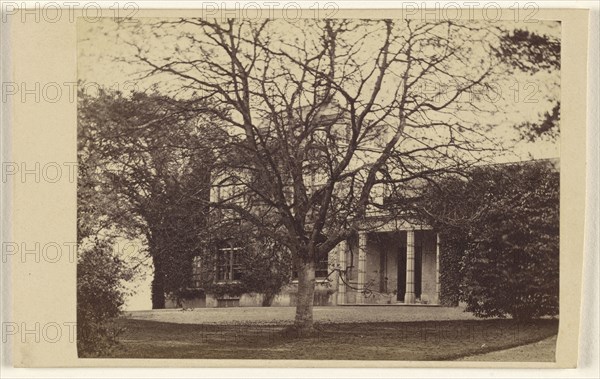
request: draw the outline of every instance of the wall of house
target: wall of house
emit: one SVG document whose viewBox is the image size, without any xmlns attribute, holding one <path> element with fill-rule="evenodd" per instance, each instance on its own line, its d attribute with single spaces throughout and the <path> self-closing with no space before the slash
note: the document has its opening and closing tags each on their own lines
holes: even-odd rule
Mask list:
<svg viewBox="0 0 600 379">
<path fill-rule="evenodd" d="M 387 232 L 383 233 L 368 233 L 367 236 L 366 274 L 365 283 L 370 283 L 369 287 L 372 291 L 365 299 L 364 303 L 369 304 L 386 304 L 396 302 L 397 294 L 398 268 L 398 256 L 406 242 L 406 237 L 405 233 L 395 232 Z M 353 267 L 348 271 L 349 280 L 353 288 L 357 288 L 358 270 L 358 239 L 349 240 L 349 249 L 346 259 L 349 267 L 351 261 Z M 347 288 L 346 297 L 346 303 L 349 304 L 357 303 L 357 296 L 361 296 L 355 289 Z M 383 268 L 381 267 L 382 257 L 382 253 L 384 255 L 385 263 Z M 382 280 L 388 282 L 382 288 Z"/>
<path fill-rule="evenodd" d="M 405 254 L 406 238 L 406 232 L 386 232 L 384 233 L 369 233 L 367 237 L 366 283 L 370 283 L 372 293 L 366 297 L 364 303 L 369 304 L 385 304 L 397 302 L 398 278 L 398 259 L 400 254 Z M 415 231 L 415 245 L 421 252 L 421 292 L 420 303 L 430 304 L 436 299 L 436 234 L 432 231 Z M 237 298 L 225 299 L 217 299 L 211 295 L 206 295 L 205 298 L 188 300 L 182 305 L 187 308 L 241 306 L 252 307 L 262 306 L 263 294 L 245 294 Z M 314 300 L 316 306 L 328 306 L 337 305 L 338 275 L 334 272 L 327 281 L 317 280 Z M 353 288 L 357 288 L 358 270 L 358 239 L 351 239 L 348 243 L 348 248 L 346 252 L 347 280 Z M 291 283 L 283 288 L 281 292 L 273 300 L 272 306 L 295 306 L 298 288 L 296 283 Z M 346 288 L 346 304 L 357 304 L 357 297 L 362 295 L 352 288 Z M 329 253 L 328 262 L 331 271 L 338 267 L 338 250 L 334 249 Z M 172 301 L 167 300 L 167 308 L 174 308 L 179 306 Z M 382 253 L 385 257 L 385 267 L 381 267 Z M 382 279 L 387 278 L 387 285 L 382 287 Z"/>
<path fill-rule="evenodd" d="M 261 307 L 264 295 L 256 293 L 246 293 L 238 297 L 230 296 L 224 296 L 217 299 L 214 295 L 208 294 L 204 297 L 184 300 L 179 304 L 172 299 L 166 299 L 166 308 L 206 308 L 229 307 Z M 337 304 L 336 292 L 337 290 L 337 283 L 334 285 L 324 281 L 318 281 L 316 285 L 314 299 L 316 306 L 332 306 Z M 289 285 L 285 286 L 280 293 L 273 298 L 272 306 L 276 307 L 283 306 L 295 306 L 296 302 L 298 289 L 297 284 L 293 282 Z"/>
</svg>

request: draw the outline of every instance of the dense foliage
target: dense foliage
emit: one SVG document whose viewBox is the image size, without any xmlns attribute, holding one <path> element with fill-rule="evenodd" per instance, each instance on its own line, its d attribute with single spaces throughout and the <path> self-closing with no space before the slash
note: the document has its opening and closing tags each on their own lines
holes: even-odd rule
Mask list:
<svg viewBox="0 0 600 379">
<path fill-rule="evenodd" d="M 152 308 L 165 308 L 165 293 L 176 297 L 189 286 L 192 259 L 202 244 L 208 198 L 210 171 L 207 167 L 210 151 L 203 139 L 213 128 L 193 100 L 182 102 L 160 95 L 134 92 L 128 95 L 108 90 L 101 90 L 94 96 L 81 92 L 79 96 L 79 124 L 78 137 L 81 168 L 89 161 L 94 164 L 85 173 L 94 180 L 89 186 L 80 186 L 81 196 L 85 195 L 93 199 L 93 204 L 100 204 L 97 210 L 104 222 L 99 228 L 118 227 L 124 237 L 138 237 L 144 239 L 154 268 L 154 276 L 152 286 Z M 79 217 L 85 225 L 88 216 L 84 209 L 80 207 Z"/>
<path fill-rule="evenodd" d="M 288 250 L 279 244 L 267 239 L 252 242 L 246 253 L 242 255 L 241 265 L 242 269 L 241 282 L 244 288 L 249 292 L 257 292 L 263 295 L 262 306 L 270 306 L 275 296 L 281 291 L 282 287 L 291 282 L 292 264 L 291 255 Z"/>
<path fill-rule="evenodd" d="M 518 320 L 558 314 L 559 275 L 559 174 L 550 161 L 535 161 L 521 164 L 486 166 L 474 170 L 466 177 L 449 177 L 439 185 L 428 189 L 420 205 L 420 210 L 441 233 L 443 251 L 441 259 L 442 273 L 442 298 L 445 303 L 465 302 L 468 310 L 481 317 L 502 317 L 509 315 Z"/>
<path fill-rule="evenodd" d="M 120 316 L 120 308 L 123 304 L 125 295 L 121 281 L 127 279 L 129 274 L 122 262 L 114 253 L 112 241 L 108 239 L 97 239 L 86 247 L 80 245 L 79 251 L 77 273 L 77 339 L 79 355 L 85 357 L 101 355 L 107 355 L 117 344 L 117 338 L 121 329 L 115 324 L 115 319 Z"/>
<path fill-rule="evenodd" d="M 108 222 L 105 211 L 114 203 L 115 197 L 113 193 L 99 194 L 98 156 L 95 152 L 81 147 L 83 142 L 79 139 L 78 162 L 77 199 L 77 243 L 78 247 L 77 282 L 77 341 L 79 355 L 86 357 L 104 355 L 116 346 L 119 330 L 114 322 L 119 315 L 126 294 L 122 281 L 130 278 L 133 270 L 114 253 L 114 239 L 115 225 Z"/>
</svg>

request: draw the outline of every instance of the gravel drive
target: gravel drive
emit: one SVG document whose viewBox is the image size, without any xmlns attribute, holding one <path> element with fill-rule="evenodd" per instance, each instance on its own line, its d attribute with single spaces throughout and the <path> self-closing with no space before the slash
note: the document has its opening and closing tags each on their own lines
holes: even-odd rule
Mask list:
<svg viewBox="0 0 600 379">
<path fill-rule="evenodd" d="M 174 309 L 126 312 L 127 315 L 134 319 L 185 324 L 244 324 L 248 323 L 263 324 L 292 324 L 295 313 L 295 307 L 235 307 L 233 308 L 200 308 L 189 310 Z M 339 306 L 335 307 L 314 307 L 314 321 L 321 323 L 401 322 L 414 321 L 436 321 L 477 319 L 470 313 L 464 312 L 463 308 L 457 307 L 410 306 Z"/>
</svg>

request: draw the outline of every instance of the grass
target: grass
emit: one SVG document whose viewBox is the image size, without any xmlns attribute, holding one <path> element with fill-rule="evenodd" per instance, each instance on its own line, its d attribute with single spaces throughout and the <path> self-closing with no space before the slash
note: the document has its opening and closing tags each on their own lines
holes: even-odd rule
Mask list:
<svg viewBox="0 0 600 379">
<path fill-rule="evenodd" d="M 208 359 L 275 359 L 362 360 L 452 360 L 468 356 L 506 349 L 539 341 L 557 334 L 559 320 L 538 320 L 526 323 L 518 323 L 512 320 L 475 320 L 353 323 L 317 324 L 318 333 L 308 337 L 298 338 L 287 333 L 283 325 L 251 323 L 231 325 L 183 324 L 130 319 L 123 319 L 118 322 L 125 329 L 120 338 L 120 346 L 111 353 L 110 358 L 185 358 Z"/>
<path fill-rule="evenodd" d="M 468 361 L 502 362 L 509 362 L 513 361 L 526 362 L 553 362 L 555 359 L 555 354 L 557 337 L 556 335 L 538 342 L 504 350 L 475 355 L 462 358 L 461 360 Z"/>
</svg>

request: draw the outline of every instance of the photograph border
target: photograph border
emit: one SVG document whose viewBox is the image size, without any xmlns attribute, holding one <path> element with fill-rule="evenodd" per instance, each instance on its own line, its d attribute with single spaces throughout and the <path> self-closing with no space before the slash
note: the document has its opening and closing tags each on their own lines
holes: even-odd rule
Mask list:
<svg viewBox="0 0 600 379">
<path fill-rule="evenodd" d="M 77 359 L 76 343 L 66 336 L 55 342 L 42 343 L 22 342 L 20 338 L 13 338 L 12 360 L 15 367 L 344 367 L 449 367 L 567 368 L 577 366 L 581 309 L 582 277 L 584 252 L 586 167 L 587 65 L 588 11 L 569 9 L 540 9 L 536 16 L 541 20 L 560 20 L 562 24 L 561 110 L 560 151 L 561 200 L 560 245 L 560 318 L 555 363 L 521 362 L 346 361 L 250 360 L 152 359 Z M 31 264 L 13 260 L 11 266 L 12 288 L 12 321 L 28 325 L 56 323 L 66 332 L 75 320 L 75 263 L 65 259 L 53 264 Z M 20 47 L 11 52 L 13 81 L 19 83 L 48 82 L 77 83 L 76 23 L 63 18 L 57 22 L 23 23 L 13 21 L 10 25 L 11 45 Z M 65 97 L 54 103 L 13 101 L 11 162 L 76 162 L 76 102 Z M 76 241 L 76 183 L 65 179 L 56 183 L 42 182 L 36 183 L 14 181 L 12 187 L 12 241 Z M 336 12 L 335 18 L 398 18 L 402 16 L 402 9 L 346 10 Z M 201 10 L 139 10 L 135 17 L 201 16 Z"/>
</svg>

